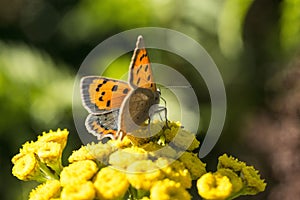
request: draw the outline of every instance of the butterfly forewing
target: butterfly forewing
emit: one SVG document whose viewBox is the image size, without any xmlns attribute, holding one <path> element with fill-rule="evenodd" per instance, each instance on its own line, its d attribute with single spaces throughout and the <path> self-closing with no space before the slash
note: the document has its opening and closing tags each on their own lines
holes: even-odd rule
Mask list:
<svg viewBox="0 0 300 200">
<path fill-rule="evenodd" d="M 82 100 L 85 107 L 90 113 L 95 114 L 99 114 L 111 110 L 115 109 L 119 109 L 124 99 L 127 95 L 130 92 L 131 88 L 128 83 L 118 80 L 95 76 L 90 76 L 82 78 L 81 83 Z"/>
<path fill-rule="evenodd" d="M 154 82 L 152 70 L 150 63 L 150 62 L 147 51 L 146 51 L 143 39 L 143 37 L 139 35 L 136 45 L 133 56 L 131 61 L 129 70 L 130 70 L 129 82 L 132 87 L 134 88 L 138 88 L 138 87 L 151 89 L 152 91 L 156 91 L 156 86 Z"/>
</svg>

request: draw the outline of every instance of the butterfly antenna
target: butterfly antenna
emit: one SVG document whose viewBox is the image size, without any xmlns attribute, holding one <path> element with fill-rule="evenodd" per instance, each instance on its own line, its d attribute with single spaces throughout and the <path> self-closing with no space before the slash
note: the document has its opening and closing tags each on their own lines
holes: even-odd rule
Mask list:
<svg viewBox="0 0 300 200">
<path fill-rule="evenodd" d="M 160 88 L 161 89 L 180 89 L 184 88 L 182 89 L 187 88 L 192 88 L 192 86 L 190 85 L 180 85 L 174 86 L 170 85 L 170 86 L 161 85 Z"/>
</svg>

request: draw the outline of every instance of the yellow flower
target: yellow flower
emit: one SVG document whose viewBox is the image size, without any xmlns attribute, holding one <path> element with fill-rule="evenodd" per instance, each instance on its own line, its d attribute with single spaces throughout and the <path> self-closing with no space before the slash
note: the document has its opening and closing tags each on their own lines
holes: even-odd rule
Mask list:
<svg viewBox="0 0 300 200">
<path fill-rule="evenodd" d="M 260 177 L 257 170 L 256 170 L 251 166 L 247 166 L 243 168 L 241 172 L 241 176 L 243 180 L 246 184 L 246 189 L 245 189 L 243 194 L 245 195 L 248 194 L 252 195 L 256 194 L 265 190 L 266 184 Z"/>
<path fill-rule="evenodd" d="M 89 181 L 85 182 L 84 182 L 77 184 L 68 185 L 64 187 L 61 193 L 61 199 L 64 200 L 93 200 L 95 196 L 95 191 L 93 183 Z"/>
<path fill-rule="evenodd" d="M 93 160 L 97 162 L 99 162 L 106 165 L 108 164 L 108 159 L 110 154 L 118 149 L 110 144 L 103 144 L 102 142 L 96 143 L 98 144 L 93 143 L 83 146 L 78 150 L 77 151 L 73 151 L 72 155 L 68 159 L 70 163 L 77 161 L 84 160 Z"/>
<path fill-rule="evenodd" d="M 115 147 L 119 149 L 126 148 L 126 147 L 130 147 L 132 144 L 131 145 L 131 140 L 129 139 L 127 135 L 121 140 L 109 140 L 108 143 L 110 145 L 113 147 Z"/>
<path fill-rule="evenodd" d="M 228 177 L 218 174 L 206 173 L 206 174 L 200 177 L 197 182 L 197 187 L 199 195 L 205 199 L 212 200 L 221 200 L 225 199 L 231 195 L 232 189 L 232 185 Z"/>
<path fill-rule="evenodd" d="M 176 124 L 172 123 L 171 129 L 167 129 L 165 132 L 165 136 L 167 143 L 172 142 L 174 145 L 183 150 L 186 150 L 191 151 L 199 147 L 200 143 L 197 139 L 196 139 L 194 134 L 183 129 Z"/>
<path fill-rule="evenodd" d="M 221 156 L 217 159 L 219 160 L 217 168 L 219 169 L 222 168 L 227 168 L 231 169 L 235 172 L 239 172 L 243 169 L 242 168 L 246 167 L 246 166 L 245 162 L 240 161 L 237 159 L 231 156 L 228 157 L 227 154 L 225 154 Z"/>
<path fill-rule="evenodd" d="M 147 153 L 144 149 L 137 147 L 134 146 L 129 148 L 121 149 L 111 154 L 109 158 L 109 163 L 113 166 L 119 169 L 126 169 L 129 165 L 138 160 L 144 160 L 148 158 L 148 154 Z"/>
<path fill-rule="evenodd" d="M 180 161 L 184 163 L 185 166 L 189 171 L 193 180 L 195 180 L 201 176 L 206 173 L 206 169 L 205 168 L 206 164 L 205 164 L 200 160 L 196 154 L 188 152 L 184 152 L 179 159 Z"/>
<path fill-rule="evenodd" d="M 61 189 L 60 182 L 57 180 L 48 180 L 48 181 L 38 186 L 30 192 L 29 199 L 30 200 L 48 200 L 52 198 L 58 197 L 60 194 L 60 187 Z"/>
<path fill-rule="evenodd" d="M 94 186 L 96 190 L 97 197 L 102 200 L 115 199 L 123 197 L 127 190 L 129 186 L 129 183 L 126 177 L 126 175 L 121 172 L 110 167 L 105 167 L 100 170 L 96 176 L 94 183 Z"/>
<path fill-rule="evenodd" d="M 41 162 L 45 163 L 48 166 L 58 174 L 59 174 L 62 168 L 61 161 L 62 152 L 64 147 L 64 146 L 61 145 L 66 145 L 66 143 L 68 132 L 65 130 L 61 132 L 60 133 L 60 129 L 58 129 L 59 131 L 58 132 L 54 132 L 44 133 L 44 135 L 39 137 L 38 141 L 34 142 L 27 142 L 23 144 L 21 150 L 20 148 L 20 153 L 23 154 L 32 153 L 36 154 L 39 158 Z M 14 164 L 14 159 L 12 161 Z M 53 134 L 54 136 L 51 135 Z M 64 140 L 65 142 L 62 141 Z"/>
<path fill-rule="evenodd" d="M 47 180 L 47 178 L 50 179 L 55 177 L 50 177 L 46 176 L 51 174 L 51 173 L 44 165 L 44 167 L 39 164 L 42 164 L 37 159 L 34 153 L 28 153 L 26 154 L 20 153 L 13 157 L 12 161 L 14 165 L 12 169 L 12 174 L 18 178 L 18 179 L 26 181 L 31 180 L 35 180 L 41 182 L 43 182 Z"/>
<path fill-rule="evenodd" d="M 142 148 L 149 152 L 149 154 L 153 157 L 159 158 L 160 157 L 166 157 L 176 159 L 177 157 L 177 153 L 175 149 L 174 149 L 170 146 L 169 145 L 161 146 L 155 143 L 152 143 L 151 141 L 151 143 L 143 145 L 141 148 Z"/>
<path fill-rule="evenodd" d="M 187 200 L 191 199 L 191 197 L 187 191 L 182 187 L 181 187 L 180 183 L 175 183 L 177 182 L 168 179 L 164 179 L 164 180 L 156 182 L 154 186 L 151 188 L 150 193 L 150 199 L 157 200 Z"/>
<path fill-rule="evenodd" d="M 71 184 L 71 185 L 80 183 L 85 182 L 91 179 L 95 174 L 98 170 L 98 168 L 95 162 L 90 160 L 85 160 L 81 161 L 75 162 L 66 167 L 64 167 L 60 175 L 60 177 L 61 185 L 64 186 Z"/>
<path fill-rule="evenodd" d="M 156 151 L 164 147 L 160 145 L 151 141 L 150 142 L 145 144 L 141 146 L 139 146 L 145 150 L 145 151 L 150 152 Z"/>
<path fill-rule="evenodd" d="M 216 173 L 215 171 L 215 174 L 219 174 L 223 176 L 226 176 L 230 181 L 232 185 L 232 192 L 230 193 L 234 194 L 240 192 L 240 191 L 244 186 L 241 178 L 233 171 L 230 169 L 223 168 L 219 169 Z"/>
<path fill-rule="evenodd" d="M 154 123 L 150 123 L 150 127 L 148 126 L 143 127 L 145 128 L 141 128 L 134 131 L 128 135 L 127 136 L 131 142 L 133 144 L 137 146 L 141 146 L 141 145 L 149 143 L 150 141 L 154 141 L 157 142 L 160 137 L 163 133 L 165 128 L 166 123 L 161 121 L 156 120 L 152 122 Z"/>
<path fill-rule="evenodd" d="M 38 141 L 41 142 L 55 142 L 60 144 L 62 149 L 64 149 L 66 145 L 67 141 L 67 139 L 69 132 L 68 133 L 67 129 L 61 130 L 62 129 L 57 129 L 57 131 L 53 131 L 51 130 L 47 133 L 45 132 L 44 131 L 42 136 L 38 136 Z"/>
<path fill-rule="evenodd" d="M 142 161 L 137 161 L 131 164 L 127 169 L 128 170 L 127 177 L 130 183 L 134 188 L 139 189 L 145 190 L 149 190 L 156 181 L 161 180 L 164 176 L 164 175 L 161 170 L 157 167 L 155 163 L 150 160 L 140 160 Z"/>
<path fill-rule="evenodd" d="M 166 178 L 167 178 L 176 182 L 180 183 L 182 187 L 187 188 L 191 188 L 192 184 L 192 181 L 191 176 L 189 172 L 185 167 L 184 164 L 176 160 L 174 160 L 163 158 L 159 158 L 155 163 L 159 166 L 164 173 Z"/>
<path fill-rule="evenodd" d="M 59 174 L 62 168 L 61 161 L 62 152 L 62 149 L 60 144 L 55 142 L 37 142 L 35 143 L 36 147 L 36 151 L 35 152 L 41 161 L 42 162 L 44 163 L 56 172 Z"/>
<path fill-rule="evenodd" d="M 71 163 L 84 160 L 95 160 L 95 156 L 88 150 L 86 146 L 82 146 L 80 149 L 76 150 L 73 151 L 71 155 L 70 155 L 68 159 L 69 163 Z"/>
<path fill-rule="evenodd" d="M 148 197 L 144 197 L 140 200 L 150 200 L 150 198 Z"/>
<path fill-rule="evenodd" d="M 245 162 L 240 161 L 232 156 L 228 156 L 225 154 L 219 157 L 218 170 L 220 173 L 222 169 L 229 169 L 236 173 L 242 180 L 244 185 L 243 184 L 243 189 L 242 194 L 245 195 L 252 195 L 256 194 L 265 190 L 266 184 L 260 177 L 259 173 L 251 166 L 247 166 Z"/>
</svg>

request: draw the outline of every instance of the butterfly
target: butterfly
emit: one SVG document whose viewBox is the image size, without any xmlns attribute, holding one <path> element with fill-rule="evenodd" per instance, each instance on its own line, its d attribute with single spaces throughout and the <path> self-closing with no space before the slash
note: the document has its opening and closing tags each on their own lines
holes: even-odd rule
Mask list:
<svg viewBox="0 0 300 200">
<path fill-rule="evenodd" d="M 160 91 L 158 90 L 153 78 L 153 74 L 148 55 L 144 43 L 143 37 L 139 36 L 136 43 L 136 47 L 133 54 L 129 68 L 128 82 L 120 80 L 99 76 L 87 76 L 82 78 L 80 84 L 82 101 L 89 114 L 85 122 L 85 126 L 89 132 L 96 136 L 98 140 L 108 137 L 114 139 L 122 138 L 127 134 L 139 128 L 146 120 L 150 120 L 154 113 L 164 110 L 166 115 L 166 108 L 158 106 L 160 99 Z"/>
</svg>

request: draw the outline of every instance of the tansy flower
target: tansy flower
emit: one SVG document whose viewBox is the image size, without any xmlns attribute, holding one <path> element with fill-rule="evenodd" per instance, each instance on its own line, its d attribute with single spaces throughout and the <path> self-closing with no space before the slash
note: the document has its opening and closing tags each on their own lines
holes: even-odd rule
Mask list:
<svg viewBox="0 0 300 200">
<path fill-rule="evenodd" d="M 156 182 L 150 191 L 150 199 L 157 200 L 187 200 L 191 199 L 191 197 L 187 191 L 182 187 L 181 187 L 180 183 L 175 183 L 177 182 L 168 179 L 164 179 L 164 180 Z"/>
<path fill-rule="evenodd" d="M 58 174 L 59 174 L 62 168 L 61 161 L 62 151 L 61 144 L 54 142 L 37 142 L 35 143 L 36 147 L 36 151 L 35 152 L 41 161 L 42 162 L 44 163 L 52 169 Z"/>
<path fill-rule="evenodd" d="M 167 130 L 166 123 L 166 122 L 156 120 L 152 123 L 151 122 L 150 127 L 148 126 L 146 126 L 143 128 L 138 129 L 134 131 L 129 135 L 127 135 L 133 145 L 140 146 L 144 144 L 146 144 L 152 141 L 154 142 L 158 142 L 162 135 L 163 137 L 165 131 Z"/>
<path fill-rule="evenodd" d="M 185 167 L 184 164 L 176 160 L 172 160 L 164 158 L 160 158 L 154 163 L 159 166 L 163 173 L 164 173 L 165 177 L 176 182 L 180 183 L 182 187 L 186 188 L 190 188 L 192 185 L 192 181 L 191 176 L 189 172 Z M 169 162 L 169 163 L 167 166 L 166 163 Z"/>
<path fill-rule="evenodd" d="M 110 167 L 106 167 L 101 169 L 95 177 L 94 186 L 96 190 L 97 197 L 102 200 L 115 199 L 120 198 L 124 196 L 129 186 L 129 183 L 126 177 L 126 175 L 121 172 Z"/>
<path fill-rule="evenodd" d="M 150 198 L 148 197 L 144 197 L 140 200 L 150 200 Z"/>
<path fill-rule="evenodd" d="M 94 155 L 88 150 L 87 146 L 82 146 L 80 149 L 76 150 L 73 151 L 71 155 L 70 155 L 68 159 L 69 163 L 71 163 L 84 160 L 96 160 Z"/>
<path fill-rule="evenodd" d="M 48 200 L 52 198 L 58 197 L 60 194 L 60 187 L 61 189 L 60 182 L 57 180 L 49 180 L 44 183 L 38 186 L 30 192 L 29 199 L 30 200 Z"/>
<path fill-rule="evenodd" d="M 227 169 L 223 168 L 221 169 L 220 169 L 216 172 L 215 173 L 215 174 L 219 174 L 223 176 L 225 176 L 229 179 L 231 184 L 232 184 L 232 192 L 230 193 L 234 194 L 238 193 L 244 186 L 244 185 L 241 178 L 233 171 L 231 169 Z"/>
<path fill-rule="evenodd" d="M 225 199 L 231 195 L 232 189 L 232 185 L 228 177 L 218 174 L 206 173 L 198 179 L 197 183 L 197 187 L 199 195 L 205 199 L 212 200 L 221 200 Z"/>
<path fill-rule="evenodd" d="M 265 190 L 266 184 L 260 177 L 257 170 L 253 169 L 255 168 L 251 166 L 247 166 L 243 168 L 241 172 L 241 177 L 246 186 L 245 190 L 243 192 L 244 195 L 248 194 L 252 195 L 256 194 Z"/>
<path fill-rule="evenodd" d="M 121 140 L 109 140 L 107 143 L 113 147 L 120 148 L 120 149 L 132 146 L 131 140 L 129 139 L 127 135 Z"/>
<path fill-rule="evenodd" d="M 38 141 L 34 142 L 27 142 L 23 144 L 21 150 L 20 148 L 20 153 L 22 154 L 33 153 L 38 156 L 40 160 L 48 166 L 58 174 L 59 174 L 62 168 L 61 161 L 61 157 L 63 149 L 66 144 L 67 137 L 69 132 L 65 130 L 61 132 L 59 128 L 58 130 L 59 131 L 55 132 L 44 133 L 43 136 L 39 136 L 39 137 Z M 14 163 L 14 160 L 11 161 Z M 53 136 L 50 134 L 54 134 Z"/>
<path fill-rule="evenodd" d="M 265 190 L 266 185 L 258 173 L 252 166 L 248 166 L 243 162 L 231 156 L 228 156 L 225 154 L 219 157 L 218 168 L 218 172 L 221 172 L 220 173 L 224 171 L 224 169 L 229 169 L 236 173 L 242 181 L 243 183 L 243 189 L 241 193 L 243 195 L 253 195 Z"/>
<path fill-rule="evenodd" d="M 185 166 L 189 171 L 193 180 L 195 180 L 201 176 L 202 175 L 206 173 L 206 169 L 205 168 L 206 164 L 205 164 L 200 160 L 196 154 L 189 152 L 184 152 L 179 159 Z"/>
<path fill-rule="evenodd" d="M 107 165 L 109 156 L 111 153 L 117 150 L 116 147 L 113 146 L 109 144 L 104 144 L 101 142 L 100 142 L 96 144 L 95 143 L 87 144 L 86 146 L 82 146 L 79 150 L 73 151 L 72 155 L 68 159 L 70 163 L 77 161 L 84 160 L 93 160 L 97 162 L 99 162 L 105 165 Z"/>
<path fill-rule="evenodd" d="M 37 157 L 34 153 L 30 153 L 24 154 L 20 153 L 15 156 L 12 158 L 14 165 L 12 169 L 12 174 L 18 178 L 18 179 L 26 181 L 31 180 L 35 180 L 39 182 L 43 182 L 47 180 L 48 179 L 55 179 L 55 176 L 52 176 L 52 175 L 48 168 L 39 161 Z"/>
<path fill-rule="evenodd" d="M 93 200 L 95 196 L 95 191 L 93 183 L 89 181 L 85 182 L 84 182 L 77 184 L 68 185 L 63 188 L 61 194 L 61 200 Z"/>
<path fill-rule="evenodd" d="M 140 160 L 142 161 L 137 161 L 128 166 L 127 171 L 127 177 L 130 183 L 134 188 L 139 189 L 145 190 L 149 190 L 156 181 L 161 180 L 164 176 L 164 175 L 161 170 L 157 167 L 155 163 L 150 160 Z"/>
<path fill-rule="evenodd" d="M 58 170 L 59 173 L 61 166 L 60 164 L 61 162 L 62 151 L 61 144 L 54 142 L 49 142 L 37 141 L 35 142 L 27 142 L 23 145 L 21 150 L 20 148 L 20 153 L 22 154 L 33 153 L 37 155 L 41 161 L 48 165 L 49 166 L 54 170 Z M 12 162 L 14 162 L 13 159 Z"/>
<path fill-rule="evenodd" d="M 233 170 L 235 172 L 239 172 L 243 169 L 242 168 L 246 167 L 246 164 L 244 162 L 240 161 L 237 159 L 231 156 L 228 157 L 227 154 L 225 154 L 221 156 L 217 159 L 219 160 L 217 168 L 219 169 L 222 168 L 229 168 Z"/>
<path fill-rule="evenodd" d="M 150 151 L 149 154 L 153 157 L 159 158 L 160 157 L 166 157 L 175 159 L 179 156 L 178 155 L 175 149 L 174 150 L 171 146 L 167 145 L 163 146 L 163 147 L 157 144 L 154 144 L 152 145 L 152 149 L 154 149 L 156 145 L 160 146 L 160 148 L 156 150 L 151 151 L 147 149 L 151 149 L 151 145 L 152 144 L 148 145 L 147 144 L 141 147 L 142 148 L 143 148 L 148 151 Z"/>
<path fill-rule="evenodd" d="M 160 145 L 151 141 L 151 142 L 141 145 L 140 147 L 144 149 L 145 151 L 150 152 L 156 151 L 164 147 Z"/>
<path fill-rule="evenodd" d="M 27 142 L 23 144 L 21 149 L 19 150 L 21 154 L 22 153 L 24 154 L 29 153 L 33 153 L 37 151 L 38 149 L 36 147 L 36 142 L 30 141 L 32 142 Z"/>
<path fill-rule="evenodd" d="M 177 123 L 171 122 L 169 126 L 170 126 L 170 129 L 166 129 L 164 132 L 164 135 L 167 143 L 171 143 L 180 149 L 185 150 L 191 151 L 199 147 L 200 143 L 195 137 L 195 135 L 181 128 L 181 124 L 179 123 Z"/>
<path fill-rule="evenodd" d="M 38 136 L 38 141 L 45 142 L 55 142 L 60 144 L 62 149 L 64 149 L 66 145 L 67 141 L 67 139 L 69 132 L 68 133 L 67 129 L 61 130 L 62 129 L 57 129 L 57 131 L 53 131 L 51 130 L 47 133 L 45 132 L 44 131 L 42 136 Z"/>
<path fill-rule="evenodd" d="M 143 149 L 135 146 L 133 147 L 123 149 L 119 149 L 119 150 L 111 154 L 109 158 L 109 164 L 119 169 L 124 169 L 125 171 L 127 167 L 134 162 L 140 160 L 144 160 L 148 158 L 148 153 Z"/>
<path fill-rule="evenodd" d="M 60 179 L 61 183 L 62 186 L 78 184 L 79 183 L 85 182 L 91 179 L 95 174 L 98 170 L 98 168 L 95 162 L 90 160 L 85 160 L 81 161 L 75 162 L 66 167 L 64 167 L 60 175 Z"/>
</svg>

